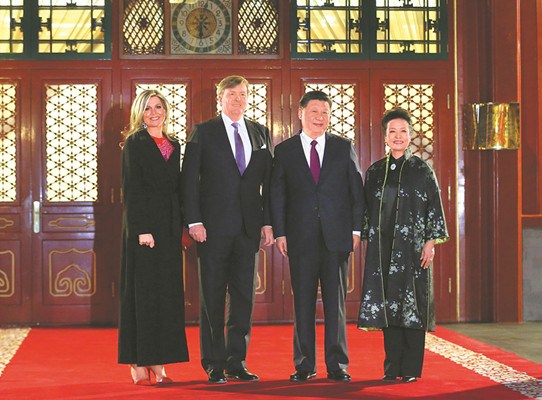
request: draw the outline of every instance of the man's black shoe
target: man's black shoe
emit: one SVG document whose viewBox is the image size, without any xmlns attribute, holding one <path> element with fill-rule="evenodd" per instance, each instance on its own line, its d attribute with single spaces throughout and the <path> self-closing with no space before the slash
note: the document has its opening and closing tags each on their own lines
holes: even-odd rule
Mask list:
<svg viewBox="0 0 542 400">
<path fill-rule="evenodd" d="M 333 380 L 339 382 L 349 382 L 351 381 L 351 377 L 349 373 L 344 369 L 341 369 L 337 370 L 328 372 L 328 379 Z"/>
<path fill-rule="evenodd" d="M 402 382 L 405 383 L 410 383 L 417 382 L 417 381 L 416 377 L 410 376 L 405 376 L 402 378 Z"/>
<path fill-rule="evenodd" d="M 226 371 L 226 377 L 230 379 L 233 379 L 243 381 L 259 381 L 259 377 L 256 375 L 250 372 L 245 368 L 243 368 L 238 370 Z"/>
<path fill-rule="evenodd" d="M 227 382 L 226 376 L 224 374 L 223 370 L 219 369 L 212 369 L 207 372 L 208 374 L 208 379 L 210 383 L 219 384 L 223 384 Z"/>
<path fill-rule="evenodd" d="M 300 382 L 315 378 L 316 376 L 316 372 L 298 371 L 297 371 L 290 376 L 290 381 L 293 382 Z"/>
<path fill-rule="evenodd" d="M 397 377 L 396 376 L 386 375 L 382 378 L 382 381 L 387 382 L 395 382 L 397 381 Z"/>
</svg>

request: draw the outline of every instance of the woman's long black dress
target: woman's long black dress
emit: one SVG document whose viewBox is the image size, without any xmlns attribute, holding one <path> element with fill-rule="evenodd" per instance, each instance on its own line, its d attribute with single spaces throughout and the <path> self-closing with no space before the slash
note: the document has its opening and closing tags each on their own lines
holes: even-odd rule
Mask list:
<svg viewBox="0 0 542 400">
<path fill-rule="evenodd" d="M 118 363 L 135 364 L 142 366 L 158 365 L 189 360 L 185 333 L 182 249 L 182 222 L 179 192 L 180 186 L 180 145 L 176 140 L 170 140 L 175 147 L 167 162 L 146 129 L 129 136 L 124 145 L 122 163 L 122 179 L 124 203 L 121 266 L 120 320 L 119 326 Z M 152 233 L 155 243 L 155 248 L 139 245 L 138 234 Z"/>
</svg>

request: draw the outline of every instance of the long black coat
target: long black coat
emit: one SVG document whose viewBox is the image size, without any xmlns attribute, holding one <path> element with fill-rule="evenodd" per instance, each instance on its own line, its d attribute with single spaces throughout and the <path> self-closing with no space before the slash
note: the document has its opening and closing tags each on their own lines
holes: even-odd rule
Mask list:
<svg viewBox="0 0 542 400">
<path fill-rule="evenodd" d="M 189 360 L 185 334 L 182 249 L 182 223 L 180 197 L 180 144 L 173 139 L 174 150 L 167 163 L 147 130 L 142 130 L 130 136 L 124 144 L 122 162 L 122 179 L 124 203 L 121 267 L 120 319 L 119 328 L 119 363 L 136 364 L 143 366 L 164 364 Z M 155 241 L 155 248 L 139 245 L 138 234 L 151 233 Z"/>
<path fill-rule="evenodd" d="M 427 269 L 421 268 L 420 256 L 425 242 L 435 239 L 435 244 L 443 243 L 449 239 L 437 181 L 433 171 L 429 165 L 408 150 L 400 171 L 393 248 L 382 251 L 391 251 L 391 259 L 386 289 L 382 274 L 380 233 L 383 191 L 385 187 L 389 161 L 389 155 L 370 166 L 366 173 L 365 188 L 368 222 L 364 236 L 367 240 L 367 248 L 362 296 L 358 324 L 359 328 L 381 328 L 393 326 L 434 331 L 435 323 L 432 265 Z"/>
</svg>

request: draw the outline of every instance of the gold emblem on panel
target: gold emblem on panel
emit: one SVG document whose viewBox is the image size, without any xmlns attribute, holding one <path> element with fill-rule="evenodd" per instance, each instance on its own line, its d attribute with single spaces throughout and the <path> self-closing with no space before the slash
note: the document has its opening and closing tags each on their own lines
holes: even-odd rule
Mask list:
<svg viewBox="0 0 542 400">
<path fill-rule="evenodd" d="M 67 297 L 72 295 L 79 297 L 88 297 L 96 294 L 96 260 L 94 250 L 89 250 L 81 251 L 73 248 L 65 251 L 52 250 L 49 254 L 49 294 L 54 297 Z M 61 269 L 57 268 L 53 265 L 53 256 L 60 254 L 64 255 L 74 253 L 78 255 L 90 254 L 92 259 L 90 265 L 91 272 L 75 263 L 70 263 Z"/>
<path fill-rule="evenodd" d="M 0 218 L 0 229 L 4 229 L 6 228 L 14 225 L 14 221 L 6 219 L 7 218 L 1 217 Z"/>
<path fill-rule="evenodd" d="M 0 260 L 0 297 L 12 297 L 15 292 L 15 256 L 12 251 L 6 250 L 8 251 L 0 251 L 0 255 L 6 254 L 9 256 L 10 260 L 7 265 L 3 264 L 3 256 Z"/>
<path fill-rule="evenodd" d="M 59 229 L 82 229 L 91 227 L 95 226 L 95 221 L 91 219 L 83 218 L 73 218 L 61 217 L 51 221 L 47 224 L 50 226 L 55 227 Z M 67 222 L 69 224 L 63 224 Z"/>
<path fill-rule="evenodd" d="M 355 253 L 351 251 L 350 258 L 350 265 L 349 272 L 347 280 L 347 294 L 354 292 L 355 288 Z"/>
<path fill-rule="evenodd" d="M 255 293 L 256 295 L 265 293 L 267 288 L 267 273 L 266 275 L 267 268 L 267 258 L 266 251 L 260 248 L 259 251 L 262 257 L 262 264 L 263 266 L 260 274 L 260 268 L 256 269 L 255 286 Z"/>
</svg>

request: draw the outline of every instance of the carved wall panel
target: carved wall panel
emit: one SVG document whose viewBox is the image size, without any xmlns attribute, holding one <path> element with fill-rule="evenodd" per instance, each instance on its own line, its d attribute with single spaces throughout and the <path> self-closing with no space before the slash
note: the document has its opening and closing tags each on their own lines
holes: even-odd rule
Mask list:
<svg viewBox="0 0 542 400">
<path fill-rule="evenodd" d="M 43 272 L 42 277 L 43 303 L 51 305 L 67 304 L 71 305 L 78 304 L 91 304 L 93 295 L 97 292 L 97 282 L 96 255 L 92 241 L 43 241 Z"/>
<path fill-rule="evenodd" d="M 22 298 L 21 288 L 20 253 L 20 242 L 16 241 L 8 241 L 2 240 L 0 243 L 0 305 L 8 305 L 21 304 Z"/>
</svg>

